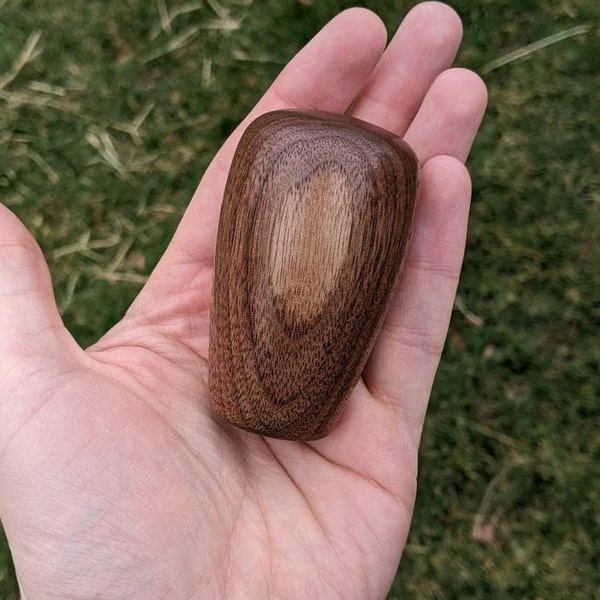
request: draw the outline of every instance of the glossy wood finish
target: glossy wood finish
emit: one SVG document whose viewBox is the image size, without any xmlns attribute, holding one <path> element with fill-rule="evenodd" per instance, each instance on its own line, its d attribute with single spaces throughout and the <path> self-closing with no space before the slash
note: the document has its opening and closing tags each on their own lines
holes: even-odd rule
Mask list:
<svg viewBox="0 0 600 600">
<path fill-rule="evenodd" d="M 411 149 L 392 134 L 347 116 L 296 111 L 276 111 L 259 117 L 248 128 L 238 146 L 229 175 L 220 218 L 216 253 L 210 340 L 210 387 L 212 406 L 219 416 L 241 428 L 272 437 L 294 440 L 320 439 L 331 430 L 359 377 L 380 326 L 409 241 L 417 188 L 418 163 Z"/>
</svg>

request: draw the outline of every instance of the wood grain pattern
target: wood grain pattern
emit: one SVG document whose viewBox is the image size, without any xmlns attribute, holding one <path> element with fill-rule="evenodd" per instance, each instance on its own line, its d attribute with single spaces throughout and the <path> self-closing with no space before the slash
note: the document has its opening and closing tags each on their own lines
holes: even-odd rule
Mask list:
<svg viewBox="0 0 600 600">
<path fill-rule="evenodd" d="M 411 149 L 392 134 L 347 116 L 297 111 L 277 111 L 261 116 L 249 126 L 236 151 L 226 187 L 217 240 L 210 334 L 210 388 L 212 405 L 217 414 L 238 427 L 271 437 L 295 440 L 309 440 L 323 437 L 331 430 L 360 375 L 382 321 L 409 240 L 417 189 L 418 163 Z"/>
</svg>

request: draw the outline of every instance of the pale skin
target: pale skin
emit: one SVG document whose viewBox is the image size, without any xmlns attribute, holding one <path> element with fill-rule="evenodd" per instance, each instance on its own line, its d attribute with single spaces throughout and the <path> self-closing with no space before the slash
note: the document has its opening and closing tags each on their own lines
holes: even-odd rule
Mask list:
<svg viewBox="0 0 600 600">
<path fill-rule="evenodd" d="M 384 599 L 393 580 L 409 529 L 415 497 L 418 447 L 430 391 L 446 335 L 463 255 L 470 198 L 470 179 L 464 164 L 487 104 L 485 86 L 473 72 L 451 67 L 462 36 L 458 15 L 441 3 L 422 3 L 408 14 L 385 50 L 386 32 L 378 17 L 365 9 L 352 9 L 337 16 L 289 63 L 249 116 L 224 145 L 205 174 L 166 253 L 122 321 L 91 348 L 82 350 L 64 327 L 57 311 L 46 263 L 32 236 L 8 209 L 0 207 L 0 514 L 13 554 L 22 593 L 25 599 L 336 599 Z M 373 352 L 337 428 L 326 438 L 309 444 L 273 440 L 236 430 L 215 420 L 208 405 L 208 331 L 214 246 L 221 198 L 233 152 L 245 125 L 262 112 L 287 107 L 348 113 L 404 136 L 415 150 L 422 166 L 421 189 L 414 234 L 405 267 Z"/>
</svg>

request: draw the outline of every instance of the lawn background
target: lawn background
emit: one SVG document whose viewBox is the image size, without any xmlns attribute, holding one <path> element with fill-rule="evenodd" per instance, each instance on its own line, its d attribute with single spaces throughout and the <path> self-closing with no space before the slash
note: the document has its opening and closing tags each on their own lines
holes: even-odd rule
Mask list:
<svg viewBox="0 0 600 600">
<path fill-rule="evenodd" d="M 457 63 L 482 73 L 490 89 L 490 110 L 469 162 L 474 181 L 474 196 L 465 266 L 448 341 L 432 397 L 421 453 L 420 486 L 412 531 L 390 599 L 485 598 L 600 598 L 600 251 L 600 3 L 595 0 L 456 0 L 453 5 L 463 17 L 466 39 Z M 340 0 L 127 0 L 0 0 L 0 199 L 24 220 L 44 249 L 53 273 L 57 298 L 66 322 L 83 346 L 93 342 L 122 315 L 166 245 L 201 174 L 221 142 L 255 102 L 281 67 L 329 18 L 352 3 Z M 363 3 L 380 14 L 391 33 L 412 2 L 379 0 Z M 0 600 L 18 597 L 8 549 L 0 540 Z M 541 48 L 526 46 L 556 33 L 567 38 Z M 523 48 L 527 56 L 511 60 L 510 52 Z"/>
</svg>

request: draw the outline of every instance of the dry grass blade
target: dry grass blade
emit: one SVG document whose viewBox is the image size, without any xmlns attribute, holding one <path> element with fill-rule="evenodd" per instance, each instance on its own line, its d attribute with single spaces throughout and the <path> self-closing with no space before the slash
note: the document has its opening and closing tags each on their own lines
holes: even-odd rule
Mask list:
<svg viewBox="0 0 600 600">
<path fill-rule="evenodd" d="M 229 16 L 224 17 L 215 19 L 206 24 L 202 29 L 219 31 L 225 33 L 235 31 L 240 29 L 242 24 L 242 19 L 237 20 Z"/>
<path fill-rule="evenodd" d="M 129 271 L 122 271 L 110 272 L 104 269 L 97 267 L 91 267 L 91 273 L 95 278 L 111 283 L 123 282 L 141 285 L 145 284 L 149 276 Z"/>
<path fill-rule="evenodd" d="M 207 90 L 210 87 L 212 79 L 212 59 L 204 56 L 202 63 L 202 87 Z"/>
<path fill-rule="evenodd" d="M 172 19 L 169 13 L 165 0 L 157 0 L 158 9 L 160 18 L 161 29 L 166 33 L 170 34 L 172 29 L 171 26 Z"/>
<path fill-rule="evenodd" d="M 178 17 L 201 9 L 203 6 L 201 2 L 190 2 L 186 4 L 172 8 L 168 10 L 163 0 L 158 0 L 158 7 L 160 18 L 160 24 L 152 29 L 150 36 L 151 41 L 155 39 L 163 32 L 169 34 L 172 32 L 173 23 Z"/>
<path fill-rule="evenodd" d="M 128 253 L 136 239 L 132 236 L 125 239 L 117 251 L 113 259 L 110 264 L 104 271 L 111 274 L 116 272 L 123 262 Z"/>
<path fill-rule="evenodd" d="M 51 183 L 55 184 L 60 181 L 60 177 L 43 157 L 33 150 L 28 147 L 26 154 L 40 169 L 46 176 Z"/>
<path fill-rule="evenodd" d="M 193 38 L 197 35 L 200 30 L 200 26 L 195 25 L 188 28 L 178 35 L 169 40 L 165 48 L 155 50 L 149 53 L 142 61 L 145 64 L 180 49 L 192 41 Z"/>
<path fill-rule="evenodd" d="M 271 56 L 265 54 L 256 56 L 252 56 L 248 54 L 245 50 L 239 49 L 234 49 L 232 53 L 232 58 L 237 61 L 244 62 L 267 63 L 278 64 L 284 64 L 285 61 L 277 57 Z"/>
<path fill-rule="evenodd" d="M 231 15 L 230 10 L 226 7 L 222 6 L 218 0 L 207 0 L 207 3 L 218 17 L 207 23 L 204 27 L 204 29 L 214 30 L 226 33 L 240 29 L 243 19 L 234 19 Z"/>
<path fill-rule="evenodd" d="M 456 420 L 456 424 L 476 432 L 484 436 L 497 441 L 503 444 L 513 450 L 517 448 L 517 441 L 511 437 L 493 430 L 481 424 L 470 421 L 463 417 L 458 417 Z"/>
<path fill-rule="evenodd" d="M 491 508 L 493 499 L 496 492 L 506 479 L 512 468 L 518 464 L 523 462 L 523 458 L 517 457 L 513 460 L 508 460 L 495 475 L 488 485 L 479 508 L 475 516 L 471 530 L 471 537 L 476 541 L 487 544 L 494 545 L 496 541 L 495 531 L 499 518 L 498 514 L 491 514 Z"/>
<path fill-rule="evenodd" d="M 171 12 L 171 21 L 178 17 L 182 15 L 191 13 L 201 9 L 203 4 L 200 2 L 190 2 L 185 4 L 178 7 L 173 8 Z"/>
<path fill-rule="evenodd" d="M 210 7 L 220 19 L 226 19 L 229 15 L 229 10 L 225 7 L 222 6 L 218 0 L 207 0 L 207 3 Z"/>
<path fill-rule="evenodd" d="M 94 148 L 105 163 L 116 172 L 118 176 L 125 180 L 128 180 L 128 173 L 117 152 L 110 135 L 105 131 L 93 127 L 86 133 L 85 138 L 89 145 Z"/>
<path fill-rule="evenodd" d="M 74 297 L 75 290 L 81 276 L 81 271 L 73 271 L 68 278 L 65 290 L 64 295 L 60 303 L 59 310 L 60 314 L 64 316 L 64 314 L 71 304 Z"/>
<path fill-rule="evenodd" d="M 121 237 L 119 235 L 115 234 L 105 239 L 95 240 L 91 240 L 91 232 L 88 231 L 83 234 L 77 242 L 55 249 L 52 253 L 52 258 L 57 259 L 71 254 L 82 253 L 92 250 L 103 249 L 112 247 L 116 245 L 121 241 Z"/>
<path fill-rule="evenodd" d="M 58 86 L 51 85 L 41 81 L 31 81 L 27 86 L 30 90 L 41 93 L 48 94 L 60 97 L 64 97 L 67 93 L 65 88 Z"/>
<path fill-rule="evenodd" d="M 470 311 L 467 307 L 462 297 L 458 293 L 456 296 L 454 308 L 460 312 L 464 317 L 470 325 L 477 327 L 482 327 L 485 323 L 484 319 Z"/>
<path fill-rule="evenodd" d="M 592 28 L 588 25 L 581 25 L 555 33 L 547 37 L 525 46 L 496 59 L 485 65 L 482 70 L 484 74 L 492 71 L 505 65 L 526 57 L 544 48 L 562 41 L 576 36 L 586 34 Z"/>
<path fill-rule="evenodd" d="M 37 31 L 29 35 L 21 52 L 7 73 L 2 77 L 0 77 L 0 90 L 4 89 L 9 84 L 15 79 L 26 65 L 37 58 L 40 54 L 40 52 L 36 52 L 36 48 L 43 32 Z"/>
<path fill-rule="evenodd" d="M 138 115 L 129 123 L 116 123 L 110 126 L 111 128 L 129 134 L 135 144 L 140 145 L 142 142 L 142 137 L 139 130 L 156 105 L 156 102 L 147 102 Z"/>
<path fill-rule="evenodd" d="M 92 119 L 81 113 L 78 107 L 64 100 L 59 100 L 55 97 L 50 95 L 43 95 L 38 93 L 18 92 L 11 92 L 0 88 L 0 99 L 4 100 L 10 109 L 25 106 L 42 111 L 51 108 L 65 114 L 73 115 L 89 122 Z"/>
</svg>

